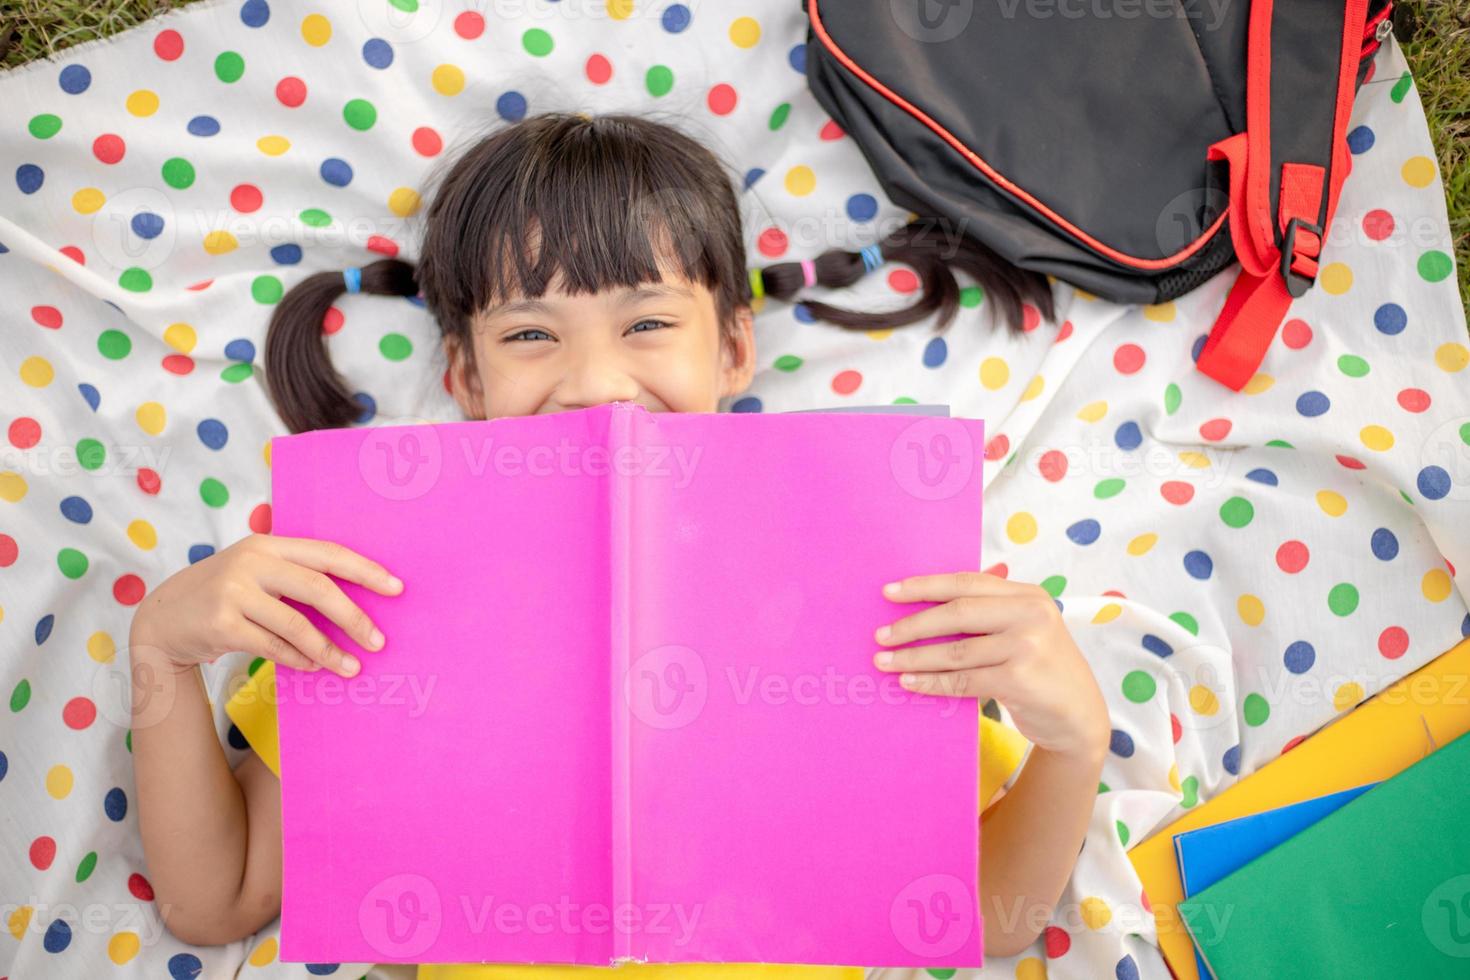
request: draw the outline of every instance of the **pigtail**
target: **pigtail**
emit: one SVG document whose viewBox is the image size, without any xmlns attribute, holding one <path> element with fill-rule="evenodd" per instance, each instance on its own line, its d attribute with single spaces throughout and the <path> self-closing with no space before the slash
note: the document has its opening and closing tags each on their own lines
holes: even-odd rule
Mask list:
<svg viewBox="0 0 1470 980">
<path fill-rule="evenodd" d="M 1019 334 L 1023 323 L 1023 303 L 1031 303 L 1047 321 L 1054 318 L 1054 301 L 1045 276 L 1013 265 L 971 236 L 935 229 L 930 221 L 916 220 L 857 252 L 830 249 L 813 260 L 778 263 L 753 272 L 752 291 L 785 300 L 814 285 L 836 288 L 848 287 L 878 265 L 877 258 L 910 266 L 920 279 L 919 298 L 909 307 L 889 312 L 864 313 L 805 298 L 801 303 L 815 319 L 848 329 L 867 330 L 906 326 L 938 313 L 937 330 L 949 325 L 959 308 L 960 288 L 953 271 L 958 268 L 979 284 L 1011 331 Z"/>
<path fill-rule="evenodd" d="M 347 426 L 362 414 L 362 408 L 352 397 L 342 376 L 332 367 L 322 324 L 334 301 L 346 291 L 412 298 L 418 292 L 412 264 L 392 257 L 340 272 L 317 272 L 294 285 L 276 305 L 270 321 L 265 344 L 265 363 L 267 386 L 274 406 L 292 433 Z"/>
</svg>

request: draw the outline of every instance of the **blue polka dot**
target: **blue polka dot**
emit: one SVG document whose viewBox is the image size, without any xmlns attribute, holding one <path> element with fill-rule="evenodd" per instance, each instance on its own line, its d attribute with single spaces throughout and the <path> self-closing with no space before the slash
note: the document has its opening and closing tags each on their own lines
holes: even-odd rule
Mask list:
<svg viewBox="0 0 1470 980">
<path fill-rule="evenodd" d="M 788 62 L 792 69 L 800 74 L 806 74 L 806 65 L 807 53 L 805 44 L 796 44 L 788 51 Z"/>
<path fill-rule="evenodd" d="M 1470 613 L 1467 613 L 1461 624 L 1461 629 L 1462 637 L 1470 637 Z"/>
<path fill-rule="evenodd" d="M 1115 971 L 1116 980 L 1139 980 L 1139 971 L 1136 963 L 1131 955 L 1126 955 L 1116 964 Z"/>
<path fill-rule="evenodd" d="M 1351 153 L 1355 154 L 1361 154 L 1372 148 L 1375 142 L 1375 135 L 1372 129 L 1365 125 L 1360 125 L 1347 134 L 1347 144 Z"/>
<path fill-rule="evenodd" d="M 20 191 L 25 194 L 35 193 L 44 184 L 44 170 L 36 164 L 21 164 L 16 171 L 16 183 Z"/>
<path fill-rule="evenodd" d="M 266 0 L 246 0 L 240 11 L 240 18 L 245 25 L 252 28 L 259 28 L 269 21 L 270 9 Z"/>
<path fill-rule="evenodd" d="M 661 19 L 662 28 L 670 33 L 676 34 L 685 30 L 691 22 L 691 11 L 687 6 L 681 3 L 674 3 L 664 10 Z"/>
<path fill-rule="evenodd" d="M 272 247 L 270 253 L 271 257 L 276 263 L 284 265 L 293 265 L 299 263 L 303 254 L 300 246 L 294 243 L 286 243 Z"/>
<path fill-rule="evenodd" d="M 0 781 L 3 781 L 8 771 L 8 759 L 6 755 L 3 751 L 0 751 Z"/>
<path fill-rule="evenodd" d="M 1265 468 L 1257 468 L 1250 471 L 1246 474 L 1246 478 L 1253 481 L 1264 485 L 1273 486 L 1278 486 L 1278 479 L 1274 472 Z"/>
<path fill-rule="evenodd" d="M 799 322 L 807 324 L 811 324 L 816 322 L 815 318 L 808 307 L 802 303 L 797 303 L 792 308 L 792 312 L 795 319 Z"/>
<path fill-rule="evenodd" d="M 215 554 L 215 549 L 211 544 L 193 544 L 189 549 L 187 557 L 190 564 L 196 563 Z"/>
<path fill-rule="evenodd" d="M 357 403 L 361 410 L 355 421 L 358 424 L 364 424 L 372 420 L 376 414 L 376 403 L 372 396 L 365 392 L 359 392 L 351 396 L 352 400 Z"/>
<path fill-rule="evenodd" d="M 195 980 L 201 973 L 203 969 L 201 959 L 192 953 L 179 953 L 172 956 L 168 961 L 169 976 L 174 980 Z"/>
<path fill-rule="evenodd" d="M 37 646 L 43 645 L 51 634 L 55 623 L 55 615 L 48 613 L 39 619 L 34 630 L 34 639 Z"/>
<path fill-rule="evenodd" d="M 1194 362 L 1197 362 L 1201 354 L 1203 348 L 1207 340 L 1208 335 L 1202 334 L 1195 339 L 1191 349 L 1191 357 Z"/>
<path fill-rule="evenodd" d="M 1447 471 L 1438 465 L 1429 465 L 1420 470 L 1417 479 L 1417 487 L 1422 496 L 1430 500 L 1440 500 L 1448 494 L 1451 487 L 1451 480 Z"/>
<path fill-rule="evenodd" d="M 205 446 L 213 450 L 218 450 L 224 447 L 228 439 L 228 431 L 224 423 L 217 419 L 209 418 L 201 421 L 197 427 L 197 434 Z"/>
<path fill-rule="evenodd" d="M 79 496 L 70 496 L 60 501 L 60 508 L 62 515 L 72 522 L 79 524 L 86 524 L 90 522 L 93 516 L 93 510 L 90 504 L 83 498 Z"/>
<path fill-rule="evenodd" d="M 247 750 L 250 746 L 243 734 L 236 725 L 232 724 L 228 728 L 226 736 L 227 744 L 231 747 L 238 750 Z"/>
<path fill-rule="evenodd" d="M 734 412 L 761 412 L 763 407 L 760 399 L 755 396 L 747 396 L 739 399 L 732 404 L 731 409 Z"/>
<path fill-rule="evenodd" d="M 1130 451 L 1137 448 L 1142 442 L 1141 430 L 1135 421 L 1127 421 L 1118 427 L 1115 433 L 1115 442 L 1119 449 L 1126 451 Z"/>
<path fill-rule="evenodd" d="M 1237 744 L 1229 749 L 1223 754 L 1222 761 L 1223 768 L 1232 775 L 1238 775 L 1240 767 L 1241 747 Z"/>
<path fill-rule="evenodd" d="M 238 338 L 229 342 L 224 349 L 225 356 L 232 361 L 242 361 L 249 362 L 254 360 L 256 349 L 252 341 L 247 338 Z"/>
<path fill-rule="evenodd" d="M 1153 634 L 1145 634 L 1141 639 L 1141 645 L 1151 653 L 1159 657 L 1168 657 L 1173 654 L 1174 648 L 1161 638 Z"/>
<path fill-rule="evenodd" d="M 873 195 L 865 193 L 852 194 L 847 200 L 846 209 L 848 216 L 851 220 L 860 222 L 872 220 L 878 211 L 878 204 L 876 199 Z"/>
<path fill-rule="evenodd" d="M 1389 529 L 1380 527 L 1373 532 L 1370 543 L 1372 552 L 1378 559 L 1385 561 L 1392 560 L 1398 555 L 1399 545 L 1397 538 Z"/>
<path fill-rule="evenodd" d="M 1067 528 L 1065 533 L 1072 542 L 1079 545 L 1089 545 L 1095 542 L 1100 535 L 1100 525 L 1097 520 L 1088 518 L 1078 521 Z"/>
<path fill-rule="evenodd" d="M 369 66 L 378 69 L 384 69 L 390 66 L 394 59 L 394 51 L 391 45 L 387 41 L 380 38 L 372 38 L 364 43 L 362 50 L 362 57 Z"/>
<path fill-rule="evenodd" d="M 87 90 L 91 83 L 91 74 L 87 68 L 79 64 L 72 64 L 62 68 L 58 79 L 61 89 L 68 94 L 79 94 Z"/>
<path fill-rule="evenodd" d="M 925 367 L 936 368 L 942 365 L 948 357 L 947 343 L 943 337 L 933 337 L 928 342 L 924 350 L 922 360 Z"/>
<path fill-rule="evenodd" d="M 47 953 L 58 953 L 67 949 L 71 942 L 72 934 L 70 925 L 65 920 L 57 919 L 50 924 L 43 937 L 43 947 Z"/>
<path fill-rule="evenodd" d="M 220 124 L 215 117 L 208 115 L 199 115 L 191 118 L 187 125 L 187 131 L 192 135 L 202 137 L 209 137 L 217 134 L 220 130 Z"/>
<path fill-rule="evenodd" d="M 1326 413 L 1330 407 L 1330 401 L 1326 395 L 1319 391 L 1314 390 L 1305 392 L 1296 400 L 1296 409 L 1303 417 L 1317 417 Z"/>
<path fill-rule="evenodd" d="M 1134 754 L 1135 748 L 1133 739 L 1124 731 L 1113 728 L 1110 739 L 1110 751 L 1123 758 L 1129 758 Z"/>
<path fill-rule="evenodd" d="M 752 186 L 765 174 L 765 170 L 761 168 L 752 168 L 744 174 L 743 185 L 743 189 L 748 189 Z"/>
<path fill-rule="evenodd" d="M 119 787 L 113 787 L 105 796 L 103 805 L 105 815 L 114 822 L 120 822 L 126 816 L 128 805 L 126 793 Z"/>
<path fill-rule="evenodd" d="M 508 122 L 517 122 L 525 116 L 527 108 L 527 102 L 524 96 L 519 92 L 512 90 L 504 93 L 497 99 L 496 108 L 499 115 Z"/>
<path fill-rule="evenodd" d="M 91 384 L 83 383 L 78 385 L 78 389 L 84 399 L 93 411 L 96 411 L 100 403 L 100 395 L 97 389 Z"/>
<path fill-rule="evenodd" d="M 339 158 L 327 158 L 320 166 L 320 175 L 325 182 L 336 187 L 346 187 L 353 178 L 353 169 L 347 162 Z"/>
<path fill-rule="evenodd" d="M 164 219 L 155 213 L 143 211 L 134 215 L 130 222 L 131 230 L 139 237 L 145 239 L 153 239 L 163 232 L 164 224 Z"/>
<path fill-rule="evenodd" d="M 1187 573 L 1195 579 L 1206 580 L 1210 578 L 1213 568 L 1213 561 L 1207 553 L 1201 550 L 1193 550 L 1184 555 L 1184 566 Z"/>
<path fill-rule="evenodd" d="M 1312 667 L 1315 661 L 1315 649 L 1310 642 L 1298 640 L 1287 646 L 1283 658 L 1286 669 L 1294 674 L 1303 674 Z"/>
<path fill-rule="evenodd" d="M 1407 322 L 1407 316 L 1405 310 L 1398 304 L 1390 302 L 1379 306 L 1374 314 L 1374 323 L 1376 328 L 1385 335 L 1397 335 L 1405 329 Z"/>
<path fill-rule="evenodd" d="M 328 976 L 337 972 L 340 968 L 340 964 L 305 964 L 306 969 L 308 974 L 314 976 Z"/>
</svg>

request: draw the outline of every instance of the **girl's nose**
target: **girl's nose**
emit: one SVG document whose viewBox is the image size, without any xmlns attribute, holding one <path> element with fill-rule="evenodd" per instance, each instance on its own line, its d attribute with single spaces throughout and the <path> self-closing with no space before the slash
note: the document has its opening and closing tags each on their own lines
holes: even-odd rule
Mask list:
<svg viewBox="0 0 1470 980">
<path fill-rule="evenodd" d="M 566 410 L 586 408 L 614 401 L 636 401 L 640 389 L 636 380 L 611 357 L 605 355 L 601 357 L 586 357 L 566 373 L 556 393 L 556 401 Z"/>
</svg>

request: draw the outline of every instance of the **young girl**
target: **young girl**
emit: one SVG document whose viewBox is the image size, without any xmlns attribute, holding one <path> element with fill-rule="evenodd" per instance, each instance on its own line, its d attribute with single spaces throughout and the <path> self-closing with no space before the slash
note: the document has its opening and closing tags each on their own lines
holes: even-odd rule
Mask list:
<svg viewBox="0 0 1470 980">
<path fill-rule="evenodd" d="M 390 258 L 342 273 L 317 272 L 297 284 L 274 310 L 265 348 L 270 395 L 292 432 L 350 424 L 362 412 L 328 359 L 320 324 L 343 291 L 421 298 L 442 330 L 449 388 L 466 418 L 477 419 L 565 411 L 626 399 L 654 411 L 711 412 L 749 385 L 756 365 L 751 304 L 756 293 L 791 294 L 793 269 L 802 284 L 848 282 L 877 263 L 878 253 L 841 251 L 747 275 L 741 225 L 730 176 L 708 150 L 670 126 L 628 115 L 551 114 L 527 118 L 480 141 L 451 163 L 428 209 L 418 267 Z M 354 675 L 362 664 L 328 640 L 283 598 L 311 604 L 371 655 L 390 642 L 329 576 L 393 596 L 403 587 L 390 570 L 333 542 L 256 534 L 174 574 L 139 604 L 129 635 L 135 687 L 133 740 L 140 824 L 151 882 L 170 931 L 187 943 L 221 944 L 248 937 L 279 915 L 281 896 L 280 792 L 271 683 L 275 664 Z M 1107 711 L 1093 676 L 1046 591 L 973 571 L 936 571 L 883 587 L 894 603 L 938 603 L 876 630 L 874 664 L 917 692 L 998 700 L 1010 711 L 1016 730 L 981 715 L 984 856 L 978 884 L 987 956 L 1012 956 L 1034 942 L 1069 878 L 1088 823 L 1109 735 Z M 422 966 L 418 976 L 448 980 L 592 975 L 611 968 L 628 977 L 850 977 L 856 967 L 625 964 L 618 967 Z M 198 668 L 233 650 L 264 658 L 227 708 L 255 752 L 231 770 L 215 732 Z M 926 290 L 913 311 L 877 317 L 886 326 L 939 309 L 945 321 L 953 313 L 954 277 L 910 228 L 891 236 L 877 251 L 918 267 Z M 945 258 L 983 279 L 989 297 L 1017 314 L 1023 297 L 1049 310 L 1039 281 L 1008 272 L 979 246 L 963 242 Z M 818 314 L 850 326 L 876 325 L 867 316 L 822 306 Z M 1031 753 L 1009 792 L 996 792 L 1017 766 L 1028 739 Z M 953 634 L 972 634 L 959 642 L 924 642 Z"/>
</svg>

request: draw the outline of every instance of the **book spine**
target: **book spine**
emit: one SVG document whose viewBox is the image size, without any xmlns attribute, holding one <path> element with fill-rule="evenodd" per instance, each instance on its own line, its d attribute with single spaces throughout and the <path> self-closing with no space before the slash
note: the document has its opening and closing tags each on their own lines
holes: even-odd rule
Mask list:
<svg viewBox="0 0 1470 980">
<path fill-rule="evenodd" d="M 619 911 L 632 902 L 631 803 L 631 711 L 625 687 L 630 665 L 630 598 L 629 581 L 632 558 L 630 552 L 633 539 L 631 493 L 634 484 L 625 467 L 611 465 L 608 478 L 609 524 L 609 568 L 610 652 L 611 787 L 612 921 L 617 923 Z M 614 402 L 608 430 L 609 459 L 616 460 L 635 437 L 635 414 L 631 406 Z M 613 928 L 613 962 L 636 957 L 629 932 Z"/>
</svg>

